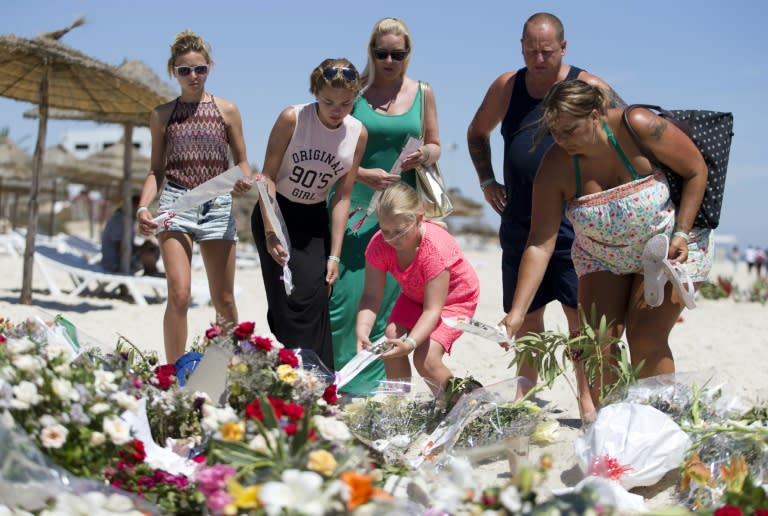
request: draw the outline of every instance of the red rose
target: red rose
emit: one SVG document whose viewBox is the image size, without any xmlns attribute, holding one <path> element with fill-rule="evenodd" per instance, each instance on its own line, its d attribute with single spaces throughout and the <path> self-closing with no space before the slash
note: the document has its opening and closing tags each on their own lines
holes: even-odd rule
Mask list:
<svg viewBox="0 0 768 516">
<path fill-rule="evenodd" d="M 252 344 L 257 348 L 267 352 L 271 351 L 273 347 L 272 341 L 269 338 L 261 336 L 253 336 L 251 339 Z"/>
<path fill-rule="evenodd" d="M 0 334 L 0 344 L 4 343 L 6 342 L 6 338 L 5 336 Z"/>
<path fill-rule="evenodd" d="M 274 414 L 276 419 L 280 419 L 283 414 L 283 407 L 286 403 L 282 399 L 268 395 L 267 397 L 269 402 L 273 409 Z"/>
<path fill-rule="evenodd" d="M 240 340 L 247 339 L 253 333 L 255 326 L 255 322 L 243 322 L 238 325 L 234 331 L 234 335 Z"/>
<path fill-rule="evenodd" d="M 768 516 L 768 508 L 759 508 L 754 510 L 754 516 Z"/>
<path fill-rule="evenodd" d="M 158 387 L 162 390 L 168 390 L 175 380 L 176 369 L 174 364 L 165 364 L 167 365 L 157 366 L 155 369 L 156 379 Z"/>
<path fill-rule="evenodd" d="M 736 506 L 726 505 L 715 510 L 714 516 L 744 516 L 740 508 Z"/>
<path fill-rule="evenodd" d="M 289 424 L 284 427 L 284 429 L 285 433 L 290 436 L 292 436 L 296 434 L 297 430 L 297 425 L 293 424 Z"/>
<path fill-rule="evenodd" d="M 336 404 L 338 400 L 337 392 L 337 388 L 335 384 L 331 384 L 326 387 L 322 396 L 323 400 L 327 403 L 331 405 Z"/>
<path fill-rule="evenodd" d="M 300 405 L 292 403 L 285 403 L 283 406 L 283 410 L 284 414 L 288 416 L 291 420 L 296 421 L 302 418 L 304 412 L 304 408 Z"/>
<path fill-rule="evenodd" d="M 264 415 L 262 410 L 258 398 L 252 402 L 246 405 L 245 411 L 248 416 L 259 421 L 263 421 Z"/>
<path fill-rule="evenodd" d="M 219 336 L 219 328 L 216 326 L 212 326 L 206 330 L 205 334 L 207 339 L 213 339 Z"/>
<path fill-rule="evenodd" d="M 279 361 L 280 359 L 281 364 L 285 364 L 289 365 L 294 368 L 298 366 L 299 361 L 294 352 L 287 349 L 281 349 L 278 353 Z"/>
</svg>

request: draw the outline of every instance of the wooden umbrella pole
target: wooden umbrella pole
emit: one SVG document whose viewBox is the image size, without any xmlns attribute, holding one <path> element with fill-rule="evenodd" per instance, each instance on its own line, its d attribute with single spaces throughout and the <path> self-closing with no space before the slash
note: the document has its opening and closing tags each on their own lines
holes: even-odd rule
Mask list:
<svg viewBox="0 0 768 516">
<path fill-rule="evenodd" d="M 47 129 L 48 109 L 49 66 L 45 60 L 43 74 L 40 83 L 40 113 L 38 135 L 33 161 L 32 183 L 30 189 L 29 209 L 25 251 L 23 261 L 23 278 L 20 303 L 25 304 L 32 304 L 32 285 L 34 266 L 34 254 L 36 238 L 36 226 L 38 218 L 38 202 L 39 182 L 42 169 Z"/>
<path fill-rule="evenodd" d="M 130 266 L 133 244 L 133 233 L 132 229 L 133 223 L 133 208 L 131 200 L 132 194 L 131 176 L 133 145 L 132 141 L 133 125 L 128 123 L 124 125 L 124 134 L 123 141 L 124 145 L 122 193 L 123 213 L 120 267 L 120 271 L 127 274 L 131 272 Z"/>
</svg>

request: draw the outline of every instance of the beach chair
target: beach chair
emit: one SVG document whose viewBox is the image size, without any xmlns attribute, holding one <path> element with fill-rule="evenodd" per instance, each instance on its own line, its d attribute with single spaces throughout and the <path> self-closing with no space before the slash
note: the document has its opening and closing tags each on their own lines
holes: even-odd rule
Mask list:
<svg viewBox="0 0 768 516">
<path fill-rule="evenodd" d="M 60 251 L 52 247 L 38 244 L 35 249 L 35 263 L 46 281 L 52 295 L 60 296 L 65 295 L 70 298 L 74 298 L 92 288 L 97 292 L 107 292 L 121 285 L 125 287 L 137 305 L 146 307 L 147 301 L 141 290 L 152 290 L 157 297 L 163 298 L 167 297 L 167 286 L 165 278 L 149 276 L 137 276 L 105 272 L 99 264 L 92 264 L 85 258 L 72 253 Z M 201 305 L 207 304 L 210 299 L 208 285 L 193 280 L 191 289 L 193 301 Z M 57 270 L 63 272 L 69 276 L 75 286 L 66 295 L 56 281 L 53 272 Z"/>
</svg>

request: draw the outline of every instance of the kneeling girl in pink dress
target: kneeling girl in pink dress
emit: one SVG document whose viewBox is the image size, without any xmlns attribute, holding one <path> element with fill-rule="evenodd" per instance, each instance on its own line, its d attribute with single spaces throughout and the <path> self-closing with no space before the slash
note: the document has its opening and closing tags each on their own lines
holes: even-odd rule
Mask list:
<svg viewBox="0 0 768 516">
<path fill-rule="evenodd" d="M 440 317 L 474 316 L 479 296 L 479 280 L 474 270 L 464 256 L 457 242 L 441 225 L 426 220 L 418 193 L 407 184 L 399 182 L 384 190 L 377 207 L 380 229 L 371 240 L 366 250 L 365 287 L 360 301 L 356 327 L 358 352 L 370 346 L 369 335 L 381 303 L 386 283 L 386 274 L 390 273 L 402 289 L 388 320 L 384 335 L 395 347 L 380 356 L 384 361 L 387 378 L 391 380 L 411 380 L 411 369 L 408 356 L 412 353 L 415 369 L 427 381 L 434 394 L 440 392 L 453 375 L 443 362 L 443 355 L 450 352 L 453 344 L 463 331 L 445 325 Z"/>
</svg>

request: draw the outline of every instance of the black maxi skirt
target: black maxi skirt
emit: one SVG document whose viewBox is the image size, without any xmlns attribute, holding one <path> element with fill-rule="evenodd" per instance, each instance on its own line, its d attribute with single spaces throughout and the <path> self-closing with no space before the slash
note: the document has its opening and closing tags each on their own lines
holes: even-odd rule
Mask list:
<svg viewBox="0 0 768 516">
<path fill-rule="evenodd" d="M 330 251 L 330 234 L 328 210 L 325 202 L 309 205 L 296 203 L 277 193 L 277 201 L 287 227 L 291 246 L 288 265 L 292 274 L 294 289 L 290 296 L 286 295 L 282 279 L 283 271 L 267 251 L 263 219 L 257 203 L 251 217 L 251 228 L 260 259 L 268 306 L 267 317 L 270 330 L 286 348 L 300 348 L 313 350 L 328 369 L 334 371 L 328 297 L 330 292 L 325 281 L 327 257 Z"/>
</svg>

